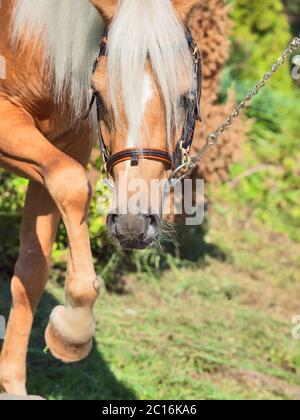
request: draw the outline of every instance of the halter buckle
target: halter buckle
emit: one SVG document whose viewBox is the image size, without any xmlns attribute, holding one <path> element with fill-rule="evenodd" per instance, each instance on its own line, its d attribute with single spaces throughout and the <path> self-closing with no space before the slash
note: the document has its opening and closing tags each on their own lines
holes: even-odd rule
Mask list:
<svg viewBox="0 0 300 420">
<path fill-rule="evenodd" d="M 133 167 L 137 167 L 139 164 L 139 157 L 136 155 L 132 155 L 131 160 L 131 166 Z"/>
</svg>

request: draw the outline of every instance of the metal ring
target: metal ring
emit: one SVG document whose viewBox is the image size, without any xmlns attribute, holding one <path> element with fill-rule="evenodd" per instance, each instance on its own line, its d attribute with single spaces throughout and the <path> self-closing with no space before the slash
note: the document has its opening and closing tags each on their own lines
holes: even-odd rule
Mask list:
<svg viewBox="0 0 300 420">
<path fill-rule="evenodd" d="M 187 177 L 191 172 L 197 165 L 195 163 L 187 162 L 181 165 L 173 171 L 169 178 L 168 183 L 171 187 L 173 187 Z M 175 176 L 183 169 L 186 168 L 188 169 L 180 176 L 178 177 Z"/>
<path fill-rule="evenodd" d="M 213 146 L 217 144 L 218 138 L 216 134 L 210 134 L 207 138 L 207 143 L 209 146 Z"/>
</svg>

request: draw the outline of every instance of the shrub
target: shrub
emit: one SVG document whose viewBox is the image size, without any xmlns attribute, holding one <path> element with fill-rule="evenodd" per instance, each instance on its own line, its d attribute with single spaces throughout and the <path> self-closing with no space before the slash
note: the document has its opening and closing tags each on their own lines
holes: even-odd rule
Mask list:
<svg viewBox="0 0 300 420">
<path fill-rule="evenodd" d="M 300 195 L 299 191 L 300 159 L 300 150 L 299 139 L 300 127 L 299 112 L 300 94 L 299 90 L 293 83 L 288 64 L 281 69 L 267 86 L 253 102 L 247 113 L 253 122 L 248 144 L 245 148 L 245 160 L 231 167 L 232 176 L 235 180 L 233 189 L 223 186 L 223 194 L 238 205 L 245 203 L 256 215 L 269 224 L 275 230 L 288 232 L 293 238 L 297 239 L 297 230 L 300 226 Z M 245 0 L 234 0 L 233 18 L 234 26 L 231 58 L 223 79 L 223 90 L 227 89 L 230 84 L 234 84 L 239 99 L 257 82 L 276 60 L 292 38 L 281 0 L 267 0 L 263 2 L 256 0 L 249 2 Z"/>
<path fill-rule="evenodd" d="M 27 182 L 19 178 L 15 177 L 0 170 L 0 264 L 1 274 L 11 275 L 12 270 L 18 254 L 19 234 L 19 229 L 21 217 L 21 212 L 24 202 L 24 195 L 26 188 Z"/>
</svg>

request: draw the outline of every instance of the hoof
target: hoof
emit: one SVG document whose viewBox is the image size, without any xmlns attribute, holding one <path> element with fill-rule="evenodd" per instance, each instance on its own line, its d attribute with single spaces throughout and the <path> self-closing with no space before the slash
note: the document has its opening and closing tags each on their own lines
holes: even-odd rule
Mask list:
<svg viewBox="0 0 300 420">
<path fill-rule="evenodd" d="M 87 343 L 81 344 L 75 344 L 69 343 L 62 337 L 54 326 L 50 321 L 45 332 L 45 342 L 51 353 L 55 358 L 67 364 L 74 363 L 78 362 L 86 358 L 90 353 L 92 349 L 92 338 Z"/>
</svg>

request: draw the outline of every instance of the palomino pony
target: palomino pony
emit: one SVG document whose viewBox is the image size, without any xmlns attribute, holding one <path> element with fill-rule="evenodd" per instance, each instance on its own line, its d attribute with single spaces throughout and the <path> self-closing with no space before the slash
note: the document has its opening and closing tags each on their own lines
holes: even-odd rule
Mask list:
<svg viewBox="0 0 300 420">
<path fill-rule="evenodd" d="M 170 160 L 166 151 L 173 151 L 178 130 L 184 125 L 181 98 L 194 88 L 194 68 L 184 24 L 196 0 L 0 0 L 0 53 L 6 63 L 6 79 L 0 81 L 0 166 L 30 180 L 22 221 L 20 254 L 14 270 L 11 287 L 13 301 L 0 361 L 0 385 L 6 392 L 26 396 L 26 354 L 35 309 L 45 287 L 48 276 L 52 246 L 60 219 L 64 221 L 69 241 L 69 254 L 66 281 L 66 304 L 53 310 L 45 335 L 46 342 L 53 355 L 64 362 L 76 362 L 87 356 L 91 349 L 95 326 L 93 308 L 99 294 L 99 284 L 93 265 L 87 222 L 87 213 L 91 191 L 85 169 L 88 164 L 97 121 L 82 118 L 88 104 L 93 63 L 97 56 L 99 40 L 104 30 L 108 29 L 106 53 L 99 56 L 93 79 L 93 85 L 98 94 L 98 108 L 101 112 L 101 129 L 106 147 L 114 156 L 120 152 L 128 151 L 112 162 L 111 173 L 117 189 L 121 181 L 141 178 L 148 183 L 153 179 L 165 179 L 170 171 Z M 158 236 L 161 226 L 160 213 L 120 214 L 116 211 L 108 217 L 109 229 L 122 245 L 133 248 L 146 248 Z M 143 148 L 145 156 L 138 155 L 138 162 L 127 152 Z"/>
</svg>

